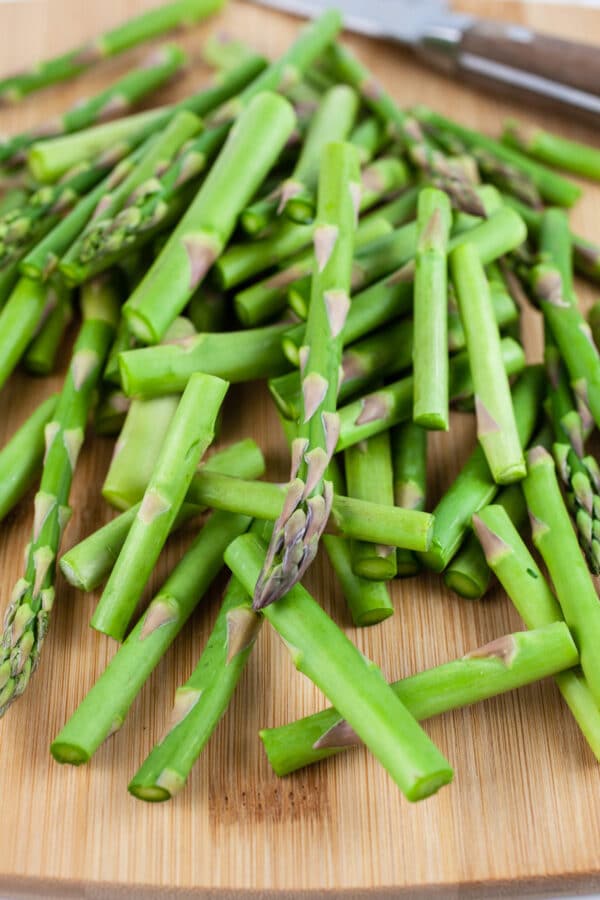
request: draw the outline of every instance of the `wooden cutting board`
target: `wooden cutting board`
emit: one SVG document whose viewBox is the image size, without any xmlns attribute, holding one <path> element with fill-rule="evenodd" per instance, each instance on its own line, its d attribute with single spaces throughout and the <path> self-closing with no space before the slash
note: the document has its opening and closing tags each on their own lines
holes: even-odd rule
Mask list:
<svg viewBox="0 0 600 900">
<path fill-rule="evenodd" d="M 0 723 L 0 894 L 69 898 L 122 896 L 199 897 L 310 897 L 481 896 L 592 887 L 600 881 L 600 772 L 550 681 L 428 723 L 427 730 L 456 767 L 455 783 L 424 803 L 411 807 L 367 752 L 355 751 L 281 781 L 270 772 L 256 731 L 322 708 L 325 698 L 295 672 L 283 647 L 268 629 L 264 631 L 228 713 L 198 763 L 183 794 L 168 804 L 148 806 L 127 795 L 127 782 L 165 727 L 175 687 L 187 678 L 213 625 L 222 579 L 144 688 L 121 732 L 100 750 L 90 765 L 79 769 L 58 766 L 49 757 L 48 744 L 115 652 L 115 645 L 87 627 L 97 597 L 78 594 L 60 579 L 57 604 L 41 665 L 27 694 Z M 437 575 L 394 583 L 395 616 L 378 627 L 354 630 L 327 562 L 319 559 L 305 583 L 363 651 L 393 679 L 448 660 L 522 624 L 499 589 L 482 602 L 467 602 L 446 591 Z M 0 60 L 5 71 L 68 47 L 151 4 L 140 0 L 108 0 L 98 3 L 67 0 L 0 5 Z M 403 105 L 423 101 L 472 125 L 497 134 L 504 117 L 519 109 L 464 89 L 428 71 L 394 46 L 351 38 L 352 43 Z M 219 18 L 188 33 L 183 40 L 196 62 L 185 79 L 160 97 L 161 102 L 198 87 L 207 74 L 197 60 L 203 40 L 213 28 L 225 29 L 273 56 L 292 40 L 297 25 L 293 18 L 235 2 Z M 267 453 L 270 477 L 284 478 L 287 455 L 264 388 L 246 387 L 230 391 L 221 439 L 224 444 L 244 435 L 253 435 Z M 74 515 L 65 539 L 68 547 L 108 520 L 112 513 L 99 497 L 113 442 L 90 435 L 81 456 L 73 493 Z M 53 88 L 9 111 L 0 110 L 0 131 L 20 130 L 47 117 L 116 76 L 145 54 L 143 50 L 106 64 L 72 84 Z M 600 12 L 562 7 L 471 1 L 471 10 L 600 43 Z M 451 481 L 474 442 L 471 418 L 455 415 L 450 435 L 431 439 L 431 505 Z M 17 373 L 0 394 L 0 442 L 4 442 L 43 396 L 60 387 L 61 375 L 42 381 Z M 31 497 L 0 528 L 1 605 L 20 571 L 31 524 Z M 577 229 L 596 239 L 600 190 L 591 186 L 572 217 Z M 520 112 L 564 134 L 593 141 L 594 133 L 556 117 L 543 117 L 533 109 Z M 155 590 L 191 538 L 189 533 L 170 543 L 151 585 Z M 539 352 L 539 324 L 532 313 L 527 321 L 527 343 L 531 359 Z M 588 305 L 595 291 L 581 285 L 581 299 Z"/>
</svg>

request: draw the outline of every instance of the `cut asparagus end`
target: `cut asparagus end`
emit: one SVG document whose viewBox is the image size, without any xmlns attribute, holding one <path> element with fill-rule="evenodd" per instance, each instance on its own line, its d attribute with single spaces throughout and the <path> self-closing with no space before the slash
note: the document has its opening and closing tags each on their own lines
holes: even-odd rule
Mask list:
<svg viewBox="0 0 600 900">
<path fill-rule="evenodd" d="M 59 562 L 60 569 L 64 577 L 69 584 L 78 589 L 84 591 L 89 590 L 89 588 L 86 584 L 85 580 L 81 577 L 76 568 L 72 566 L 66 556 L 63 556 Z"/>
<path fill-rule="evenodd" d="M 84 748 L 72 743 L 67 743 L 60 741 L 56 741 L 51 744 L 50 750 L 52 756 L 59 764 L 66 764 L 78 766 L 87 763 L 91 758 Z"/>
<path fill-rule="evenodd" d="M 451 568 L 446 574 L 444 578 L 444 583 L 447 588 L 463 598 L 472 600 L 481 599 L 481 585 L 468 574 Z"/>
<path fill-rule="evenodd" d="M 127 309 L 124 313 L 126 317 L 131 331 L 138 340 L 145 344 L 155 344 L 161 339 L 161 335 L 156 334 L 149 319 L 139 309 Z M 126 375 L 120 366 L 122 380 Z"/>
<path fill-rule="evenodd" d="M 155 785 L 149 786 L 147 785 L 143 786 L 132 783 L 128 786 L 128 791 L 133 796 L 144 801 L 153 803 L 164 802 L 170 800 L 172 796 L 170 792 L 164 788 Z"/>
<path fill-rule="evenodd" d="M 363 613 L 354 616 L 354 624 L 358 627 L 366 627 L 372 625 L 378 624 L 393 615 L 394 609 L 387 607 L 382 607 L 378 608 L 371 608 Z"/>
</svg>

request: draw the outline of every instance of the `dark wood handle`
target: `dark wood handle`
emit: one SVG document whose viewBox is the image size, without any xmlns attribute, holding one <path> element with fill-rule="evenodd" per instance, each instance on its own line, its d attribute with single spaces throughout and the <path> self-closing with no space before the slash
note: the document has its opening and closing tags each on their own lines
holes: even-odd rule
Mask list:
<svg viewBox="0 0 600 900">
<path fill-rule="evenodd" d="M 525 27 L 480 20 L 464 33 L 460 47 L 461 54 L 467 53 L 481 57 L 593 94 L 600 94 L 600 47 L 589 44 L 576 43 L 552 36 L 534 32 Z"/>
</svg>

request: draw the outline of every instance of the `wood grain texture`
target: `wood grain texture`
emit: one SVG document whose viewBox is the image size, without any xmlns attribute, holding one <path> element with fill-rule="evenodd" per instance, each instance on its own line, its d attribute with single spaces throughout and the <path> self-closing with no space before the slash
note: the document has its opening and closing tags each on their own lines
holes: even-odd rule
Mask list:
<svg viewBox="0 0 600 900">
<path fill-rule="evenodd" d="M 257 736 L 258 727 L 279 724 L 321 708 L 325 699 L 293 669 L 286 652 L 269 629 L 265 629 L 228 713 L 195 769 L 185 792 L 170 804 L 147 806 L 128 796 L 125 785 L 166 725 L 175 686 L 187 678 L 212 626 L 223 581 L 212 592 L 145 687 L 120 733 L 100 750 L 91 765 L 78 769 L 57 766 L 49 757 L 49 743 L 115 651 L 115 645 L 87 627 L 97 597 L 78 594 L 61 580 L 51 630 L 40 667 L 28 692 L 0 724 L 0 893 L 64 897 L 157 896 L 218 898 L 243 897 L 382 897 L 434 895 L 447 898 L 552 891 L 568 886 L 590 887 L 599 881 L 600 773 L 550 681 L 431 722 L 426 729 L 456 767 L 455 783 L 424 803 L 410 807 L 375 761 L 359 750 L 281 781 L 270 772 Z M 320 558 L 305 583 L 357 643 L 393 679 L 446 661 L 522 624 L 499 589 L 481 604 L 464 601 L 446 591 L 437 576 L 394 583 L 395 616 L 378 627 L 353 630 L 330 568 Z M 0 6 L 0 61 L 6 70 L 72 45 L 150 4 L 139 0 L 105 0 L 101 3 L 52 0 Z M 393 46 L 350 39 L 401 103 L 424 102 L 495 134 L 504 116 L 521 110 L 470 91 L 429 72 Z M 271 477 L 285 477 L 286 452 L 264 389 L 245 387 L 230 391 L 221 441 L 252 434 L 266 450 Z M 273 55 L 293 38 L 295 23 L 291 18 L 235 2 L 216 21 L 195 29 L 182 39 L 195 59 L 210 28 L 222 27 Z M 80 458 L 73 495 L 74 514 L 64 546 L 70 546 L 111 517 L 98 492 L 113 448 L 110 440 L 90 436 Z M 100 67 L 71 84 L 49 90 L 0 115 L 1 131 L 19 130 L 46 117 L 120 73 L 145 54 L 141 50 Z M 465 9 L 525 23 L 579 39 L 600 39 L 600 12 L 471 0 Z M 475 441 L 470 417 L 453 416 L 451 434 L 432 437 L 430 505 L 448 485 Z M 4 441 L 43 396 L 59 386 L 61 377 L 40 381 L 17 373 L 0 394 L 0 441 Z M 31 522 L 31 502 L 24 502 L 0 528 L 1 604 L 19 573 Z M 572 217 L 577 229 L 596 239 L 600 189 L 591 187 Z M 592 130 L 528 110 L 531 118 L 566 135 L 594 141 Z M 171 541 L 151 583 L 154 590 L 181 554 L 190 534 Z M 201 83 L 207 72 L 195 64 L 183 81 L 161 97 L 177 96 Z M 539 353 L 539 323 L 532 313 L 527 322 L 527 347 L 532 358 Z M 582 285 L 581 298 L 589 304 L 595 292 Z"/>
</svg>

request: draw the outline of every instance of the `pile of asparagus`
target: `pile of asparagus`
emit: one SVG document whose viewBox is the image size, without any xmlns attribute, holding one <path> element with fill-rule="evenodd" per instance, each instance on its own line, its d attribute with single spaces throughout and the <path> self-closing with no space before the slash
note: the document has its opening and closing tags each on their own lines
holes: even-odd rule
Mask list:
<svg viewBox="0 0 600 900">
<path fill-rule="evenodd" d="M 600 179 L 600 152 L 510 123 L 498 141 L 421 107 L 404 112 L 357 58 L 338 42 L 340 16 L 331 10 L 303 29 L 282 57 L 271 63 L 239 42 L 212 40 L 207 51 L 219 70 L 213 84 L 173 105 L 131 113 L 129 107 L 174 74 L 185 58 L 175 45 L 154 54 L 148 64 L 50 124 L 0 143 L 4 189 L 0 221 L 0 386 L 19 363 L 34 374 L 53 372 L 70 351 L 69 326 L 75 308 L 80 320 L 62 392 L 44 402 L 0 451 L 0 517 L 37 484 L 26 566 L 9 599 L 0 646 L 0 713 L 24 692 L 38 663 L 56 595 L 58 566 L 69 583 L 86 592 L 104 587 L 90 624 L 122 645 L 51 745 L 58 762 L 82 765 L 119 729 L 138 694 L 225 564 L 232 574 L 213 631 L 190 678 L 176 693 L 171 725 L 128 785 L 143 801 L 164 801 L 179 791 L 228 704 L 265 619 L 282 637 L 296 665 L 333 703 L 332 709 L 260 734 L 274 771 L 281 775 L 364 742 L 411 801 L 426 798 L 452 780 L 452 768 L 419 725 L 419 721 L 553 675 L 593 753 L 600 759 L 600 608 L 591 575 L 600 572 L 600 470 L 585 444 L 600 420 L 600 307 L 584 319 L 574 290 L 573 270 L 600 281 L 600 248 L 570 231 L 565 209 L 578 199 L 581 189 L 547 164 Z M 432 569 L 465 598 L 482 598 L 496 575 L 529 630 L 507 635 L 454 661 L 390 685 L 299 583 L 323 544 L 357 626 L 373 625 L 392 615 L 390 580 Z M 290 477 L 285 486 L 261 481 L 266 461 L 250 438 L 208 454 L 230 383 L 266 378 L 290 450 Z M 213 0 L 181 0 L 140 17 L 79 50 L 0 83 L 0 97 L 9 101 L 79 71 L 86 65 L 217 7 Z M 74 471 L 91 415 L 95 432 L 118 438 L 101 493 L 121 514 L 60 556 Z M 450 405 L 475 412 L 478 444 L 432 513 L 426 511 L 427 431 L 450 429 Z M 170 532 L 194 520 L 198 535 L 136 624 L 134 612 Z M 540 308 L 546 329 L 545 367 L 527 364 L 518 326 L 523 302 Z M 525 544 L 527 515 L 548 579 Z"/>
</svg>

